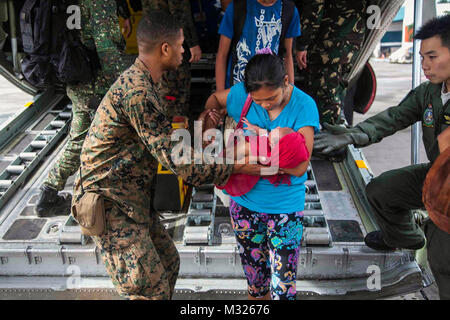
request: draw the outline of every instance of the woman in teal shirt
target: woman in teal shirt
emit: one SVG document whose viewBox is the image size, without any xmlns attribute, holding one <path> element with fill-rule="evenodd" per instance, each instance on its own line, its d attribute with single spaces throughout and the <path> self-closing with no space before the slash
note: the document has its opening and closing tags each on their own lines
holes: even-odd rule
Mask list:
<svg viewBox="0 0 450 320">
<path fill-rule="evenodd" d="M 280 172 L 290 175 L 290 184 L 283 183 L 276 186 L 266 179 L 261 178 L 250 191 L 240 197 L 231 197 L 230 213 L 244 269 L 248 282 L 249 298 L 295 299 L 296 295 L 295 279 L 303 227 L 302 223 L 305 198 L 305 185 L 308 160 L 291 169 L 280 168 Z M 312 151 L 314 134 L 319 130 L 319 117 L 316 105 L 313 99 L 290 83 L 281 59 L 272 54 L 258 54 L 251 59 L 246 67 L 244 83 L 240 83 L 225 91 L 217 92 L 210 96 L 206 104 L 206 109 L 216 109 L 218 113 L 228 113 L 237 123 L 240 119 L 242 110 L 249 93 L 253 101 L 245 117 L 249 123 L 270 131 L 278 127 L 288 127 L 303 135 L 310 155 Z M 205 127 L 211 127 L 212 119 Z"/>
</svg>

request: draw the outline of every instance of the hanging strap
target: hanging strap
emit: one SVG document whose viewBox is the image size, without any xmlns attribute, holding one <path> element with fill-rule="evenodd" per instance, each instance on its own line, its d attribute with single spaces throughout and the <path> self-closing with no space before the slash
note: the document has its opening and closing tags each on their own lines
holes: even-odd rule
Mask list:
<svg viewBox="0 0 450 320">
<path fill-rule="evenodd" d="M 79 168 L 80 179 L 80 183 L 82 194 L 83 196 L 85 193 L 83 186 L 83 181 L 82 177 L 81 164 Z"/>
<path fill-rule="evenodd" d="M 234 144 L 234 137 L 235 137 L 238 130 L 243 128 L 243 124 L 242 120 L 247 114 L 252 103 L 252 99 L 250 94 L 248 94 L 248 95 L 242 110 L 241 112 L 240 119 L 235 129 L 232 133 L 230 133 L 227 144 L 227 148 L 231 148 Z"/>
<path fill-rule="evenodd" d="M 241 112 L 240 119 L 236 127 L 236 131 L 237 129 L 241 129 L 243 128 L 243 124 L 242 120 L 247 114 L 252 103 L 252 99 L 250 94 L 248 94 L 248 95 L 243 108 Z"/>
</svg>

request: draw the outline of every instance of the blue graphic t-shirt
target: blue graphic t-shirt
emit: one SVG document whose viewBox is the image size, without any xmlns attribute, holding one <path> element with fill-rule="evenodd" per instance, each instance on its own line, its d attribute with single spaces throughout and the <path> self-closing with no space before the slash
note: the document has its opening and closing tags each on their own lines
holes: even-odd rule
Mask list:
<svg viewBox="0 0 450 320">
<path fill-rule="evenodd" d="M 230 197 L 237 203 L 251 210 L 264 213 L 280 214 L 281 213 L 290 213 L 304 210 L 305 198 L 305 187 L 304 183 L 307 179 L 307 173 L 300 177 L 291 176 L 291 185 L 286 184 L 282 184 L 275 186 L 266 179 L 260 179 L 254 187 L 247 193 L 239 197 Z M 253 102 L 252 103 L 246 116 L 250 123 L 270 131 L 278 127 L 288 127 L 296 131 L 304 127 L 309 126 L 314 128 L 316 134 L 319 130 L 319 117 L 316 104 L 310 96 L 294 86 L 290 100 L 279 115 L 271 121 L 266 110 L 262 107 Z M 238 83 L 231 88 L 227 98 L 227 109 L 228 115 L 238 122 L 247 97 L 243 83 Z"/>
<path fill-rule="evenodd" d="M 282 29 L 281 15 L 282 9 L 282 0 L 278 0 L 271 6 L 263 6 L 255 0 L 247 0 L 247 14 L 241 37 L 236 47 L 237 59 L 237 63 L 231 74 L 231 58 L 229 59 L 227 67 L 226 84 L 228 89 L 230 81 L 230 75 L 233 74 L 233 83 L 237 83 L 243 81 L 245 68 L 250 58 L 254 56 L 257 51 L 265 48 L 269 48 L 276 54 L 278 54 Z M 219 29 L 218 33 L 231 39 L 233 38 L 234 28 L 233 24 L 234 6 L 232 1 L 227 8 Z M 290 24 L 287 30 L 285 38 L 294 38 L 300 36 L 300 18 L 297 10 L 294 6 L 294 13 Z"/>
</svg>

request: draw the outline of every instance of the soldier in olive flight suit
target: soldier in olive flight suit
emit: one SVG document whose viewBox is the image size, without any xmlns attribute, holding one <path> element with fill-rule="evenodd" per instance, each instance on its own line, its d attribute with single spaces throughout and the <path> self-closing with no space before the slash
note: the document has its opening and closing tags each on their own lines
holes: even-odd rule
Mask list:
<svg viewBox="0 0 450 320">
<path fill-rule="evenodd" d="M 419 121 L 422 123 L 423 141 L 429 162 L 424 164 L 417 164 L 394 170 L 388 171 L 373 179 L 366 187 L 367 197 L 375 215 L 380 230 L 368 233 L 365 238 L 365 243 L 370 247 L 377 250 L 392 250 L 396 248 L 419 249 L 424 246 L 425 240 L 423 232 L 415 222 L 410 210 L 423 208 L 422 191 L 425 178 L 432 164 L 439 155 L 438 137 L 450 124 L 450 14 L 442 17 L 431 20 L 422 27 L 415 37 L 421 40 L 422 69 L 429 80 L 413 90 L 396 106 L 390 108 L 360 123 L 352 128 L 346 128 L 335 125 L 324 124 L 327 131 L 315 136 L 314 151 L 325 155 L 335 150 L 341 149 L 350 144 L 362 147 L 378 142 L 384 138 L 410 126 Z M 447 279 L 450 272 L 450 265 L 437 263 L 434 267 L 433 273 L 440 272 L 434 277 Z M 429 258 L 430 261 L 444 261 L 437 250 L 431 250 L 437 256 Z M 447 283 L 442 290 L 446 298 L 450 298 L 450 287 Z"/>
<path fill-rule="evenodd" d="M 107 270 L 117 291 L 124 297 L 131 299 L 170 299 L 173 294 L 179 268 L 180 259 L 175 246 L 168 233 L 160 222 L 159 215 L 151 209 L 151 187 L 157 171 L 158 162 L 184 179 L 187 183 L 195 185 L 211 183 L 223 186 L 233 172 L 248 172 L 259 173 L 259 165 L 236 165 L 218 164 L 206 165 L 173 163 L 172 154 L 179 141 L 171 141 L 172 129 L 158 92 L 156 84 L 165 71 L 176 69 L 182 62 L 183 46 L 183 33 L 178 20 L 164 11 L 152 11 L 140 21 L 137 31 L 139 55 L 134 64 L 121 75 L 109 90 L 98 108 L 82 149 L 80 173 L 75 181 L 73 205 L 77 207 L 86 191 L 99 194 L 105 199 L 106 231 L 93 239 L 100 250 Z"/>
<path fill-rule="evenodd" d="M 80 152 L 87 132 L 96 109 L 108 89 L 126 67 L 124 59 L 124 40 L 119 27 L 115 0 L 100 0 L 94 1 L 80 0 L 81 23 L 80 36 L 82 43 L 89 48 L 96 51 L 100 61 L 101 69 L 97 70 L 94 82 L 67 86 L 67 94 L 72 102 L 72 119 L 69 139 L 60 157 L 51 169 L 41 188 L 35 211 L 38 216 L 50 216 L 67 212 L 71 202 L 70 195 L 58 195 L 58 191 L 63 190 L 68 178 L 78 170 L 80 163 Z"/>
</svg>

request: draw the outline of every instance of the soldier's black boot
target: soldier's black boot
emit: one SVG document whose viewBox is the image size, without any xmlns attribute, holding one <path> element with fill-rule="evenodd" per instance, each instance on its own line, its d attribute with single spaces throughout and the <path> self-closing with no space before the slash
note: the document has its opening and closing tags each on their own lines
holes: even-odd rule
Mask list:
<svg viewBox="0 0 450 320">
<path fill-rule="evenodd" d="M 49 217 L 59 215 L 69 215 L 70 213 L 71 203 L 72 197 L 69 193 L 64 193 L 58 194 L 57 190 L 45 184 L 40 187 L 41 192 L 40 193 L 34 209 L 35 214 L 39 217 Z"/>
<path fill-rule="evenodd" d="M 386 251 L 393 251 L 396 249 L 394 248 L 389 246 L 384 242 L 382 232 L 380 231 L 375 231 L 368 233 L 364 239 L 365 244 L 369 247 L 375 250 Z"/>
</svg>

